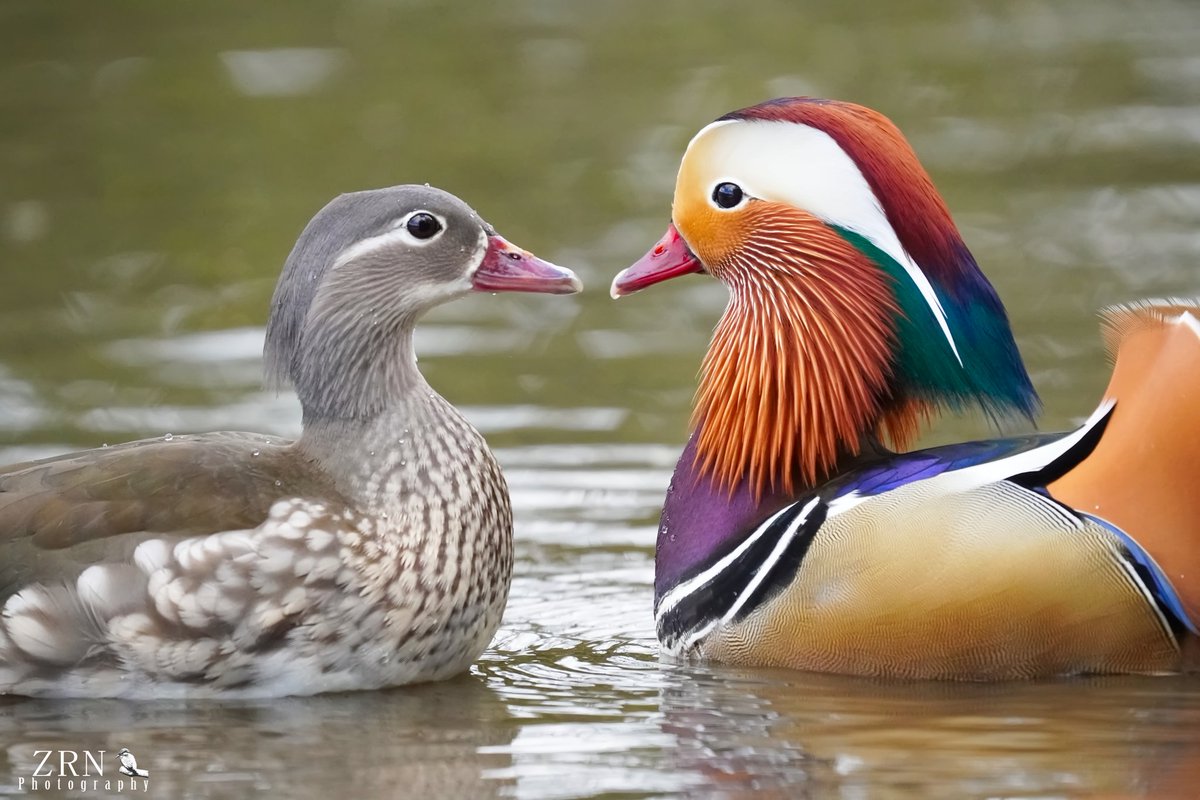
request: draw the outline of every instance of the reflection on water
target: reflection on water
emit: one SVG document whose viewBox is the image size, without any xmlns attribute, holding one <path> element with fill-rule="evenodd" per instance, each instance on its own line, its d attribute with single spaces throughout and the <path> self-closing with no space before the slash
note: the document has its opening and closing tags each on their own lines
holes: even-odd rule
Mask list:
<svg viewBox="0 0 1200 800">
<path fill-rule="evenodd" d="M 461 194 L 506 236 L 581 273 L 589 289 L 578 298 L 474 297 L 434 313 L 417 335 L 423 372 L 487 434 L 507 472 L 517 514 L 517 572 L 503 629 L 471 675 L 442 685 L 371 694 L 251 703 L 0 702 L 0 795 L 14 795 L 38 748 L 134 750 L 159 796 L 412 797 L 1191 797 L 1200 783 L 1200 686 L 1190 679 L 1104 679 L 993 686 L 910 684 L 660 663 L 651 623 L 654 530 L 661 499 L 683 436 L 699 358 L 725 295 L 699 276 L 612 304 L 607 281 L 661 235 L 680 152 L 695 129 L 722 112 L 777 94 L 808 92 L 850 98 L 884 109 L 908 132 L 1010 310 L 1019 343 L 1046 404 L 1043 428 L 1059 429 L 1088 414 L 1107 376 L 1093 311 L 1108 302 L 1200 293 L 1200 8 L 1172 0 L 1020 0 L 988 4 L 821 2 L 662 2 L 450 4 L 440 0 L 358 0 L 346 3 L 166 5 L 138 10 L 12 0 L 0 10 L 0 455 L 3 463 L 143 436 L 232 427 L 294 436 L 300 420 L 293 398 L 262 392 L 258 376 L 264 314 L 279 266 L 304 222 L 337 191 L 424 180 Z M 943 421 L 929 442 L 984 435 L 978 418 Z"/>
<path fill-rule="evenodd" d="M 915 790 L 923 797 L 1002 796 L 1069 796 L 1093 794 L 1168 796 L 1195 784 L 1200 766 L 1195 738 L 1181 742 L 1176 732 L 1197 723 L 1200 713 L 1194 687 L 1182 680 L 1105 679 L 994 686 L 884 683 L 829 676 L 759 672 L 711 675 L 667 688 L 663 694 L 664 728 L 675 734 L 682 768 L 711 776 L 734 796 L 767 788 L 804 787 L 808 796 L 906 797 Z M 1130 758 L 1130 743 L 1136 743 L 1137 757 Z"/>
<path fill-rule="evenodd" d="M 0 765 L 6 777 L 0 781 L 0 791 L 18 793 L 17 777 L 30 777 L 38 766 L 37 750 L 105 751 L 109 760 L 123 746 L 136 754 L 139 766 L 150 771 L 150 796 L 209 798 L 267 793 L 276 797 L 329 796 L 332 788 L 345 798 L 401 795 L 416 797 L 503 797 L 510 782 L 499 775 L 513 762 L 502 750 L 517 731 L 503 701 L 476 678 L 466 677 L 451 682 L 382 693 L 229 704 L 216 703 L 88 701 L 66 703 L 9 699 L 0 708 L 7 719 Z"/>
</svg>

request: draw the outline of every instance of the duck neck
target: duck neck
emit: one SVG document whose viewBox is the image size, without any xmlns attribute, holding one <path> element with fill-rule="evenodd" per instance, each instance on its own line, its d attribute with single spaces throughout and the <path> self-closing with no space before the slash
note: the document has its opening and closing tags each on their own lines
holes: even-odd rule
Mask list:
<svg viewBox="0 0 1200 800">
<path fill-rule="evenodd" d="M 385 356 L 376 348 L 373 358 L 324 362 L 342 367 L 338 374 L 307 385 L 308 392 L 299 391 L 304 408 L 304 430 L 296 445 L 300 453 L 329 475 L 343 494 L 361 508 L 378 510 L 396 502 L 400 493 L 444 478 L 447 472 L 460 467 L 471 469 L 486 450 L 478 433 L 450 403 L 433 389 L 417 368 L 410 329 L 393 338 L 395 344 Z"/>
<path fill-rule="evenodd" d="M 400 401 L 428 386 L 418 370 L 413 341 L 414 318 L 389 311 L 381 312 L 368 308 L 354 315 L 339 313 L 337 318 L 306 330 L 303 349 L 296 349 L 289 376 L 303 407 L 305 426 L 328 420 L 344 420 L 365 423 L 385 414 Z"/>
<path fill-rule="evenodd" d="M 401 487 L 395 482 L 401 478 L 406 487 L 418 476 L 410 476 L 411 468 L 433 441 L 445 447 L 459 447 L 469 428 L 457 411 L 424 381 L 412 382 L 402 398 L 365 419 L 306 416 L 303 434 L 297 442 L 297 449 L 333 480 L 342 494 L 362 508 L 377 510 L 390 502 Z"/>
</svg>

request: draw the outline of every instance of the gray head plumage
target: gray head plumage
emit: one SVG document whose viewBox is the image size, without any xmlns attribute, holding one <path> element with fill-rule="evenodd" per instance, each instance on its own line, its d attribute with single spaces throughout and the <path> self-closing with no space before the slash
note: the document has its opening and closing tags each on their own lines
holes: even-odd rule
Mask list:
<svg viewBox="0 0 1200 800">
<path fill-rule="evenodd" d="M 325 206 L 305 227 L 286 261 L 272 300 L 263 352 L 268 387 L 295 387 L 306 417 L 363 418 L 378 412 L 415 369 L 403 350 L 411 347 L 411 327 L 417 316 L 429 308 L 470 290 L 469 276 L 482 259 L 491 229 L 469 206 L 447 192 L 427 186 L 407 185 L 340 195 Z M 445 229 L 427 243 L 408 235 L 405 221 L 420 211 L 435 216 Z"/>
</svg>

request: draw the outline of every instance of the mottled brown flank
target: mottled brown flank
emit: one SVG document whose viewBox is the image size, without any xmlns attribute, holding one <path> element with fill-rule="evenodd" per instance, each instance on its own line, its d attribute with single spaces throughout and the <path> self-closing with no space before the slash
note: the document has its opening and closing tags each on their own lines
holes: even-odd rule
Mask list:
<svg viewBox="0 0 1200 800">
<path fill-rule="evenodd" d="M 786 204 L 754 200 L 739 220 L 746 233 L 741 246 L 707 268 L 730 287 L 730 300 L 703 363 L 692 423 L 701 427 L 696 455 L 704 470 L 731 489 L 748 477 L 759 494 L 768 489 L 790 492 L 799 484 L 814 485 L 836 462 L 840 454 L 857 454 L 865 437 L 873 433 L 886 401 L 894 330 L 895 301 L 886 276 L 861 253 L 821 221 Z"/>
</svg>

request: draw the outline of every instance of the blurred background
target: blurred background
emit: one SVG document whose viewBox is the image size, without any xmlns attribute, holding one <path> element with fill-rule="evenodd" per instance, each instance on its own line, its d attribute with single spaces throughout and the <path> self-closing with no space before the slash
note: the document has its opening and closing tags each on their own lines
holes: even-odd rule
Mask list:
<svg viewBox="0 0 1200 800">
<path fill-rule="evenodd" d="M 478 296 L 436 311 L 418 333 L 422 371 L 486 433 L 507 469 L 517 510 L 518 572 L 506 626 L 472 676 L 438 689 L 243 707 L 13 703 L 0 708 L 15 723 L 0 738 L 0 793 L 16 790 L 3 773 L 23 774 L 33 745 L 131 747 L 165 796 L 217 796 L 267 790 L 291 798 L 422 785 L 436 796 L 666 796 L 781 792 L 783 796 L 1171 796 L 1200 770 L 1200 692 L 1189 681 L 1078 681 L 1014 687 L 911 687 L 783 674 L 689 668 L 659 664 L 650 615 L 654 527 L 668 475 L 684 439 L 696 371 L 725 292 L 702 276 L 672 282 L 614 304 L 606 293 L 612 276 L 655 243 L 666 224 L 677 161 L 692 134 L 721 113 L 779 95 L 808 94 L 851 100 L 883 110 L 906 132 L 1009 310 L 1018 342 L 1045 403 L 1042 429 L 1063 429 L 1089 414 L 1108 377 L 1094 312 L 1106 303 L 1200 292 L 1200 5 L 1169 0 L 724 2 L 523 0 L 463 3 L 414 0 L 177 3 L 0 1 L 0 458 L 4 463 L 135 438 L 221 428 L 297 434 L 296 402 L 260 390 L 261 329 L 278 270 L 305 222 L 340 191 L 424 181 L 461 195 L 513 242 L 578 271 L 588 287 L 579 297 Z M 980 417 L 942 420 L 926 443 L 991 435 Z"/>
</svg>

